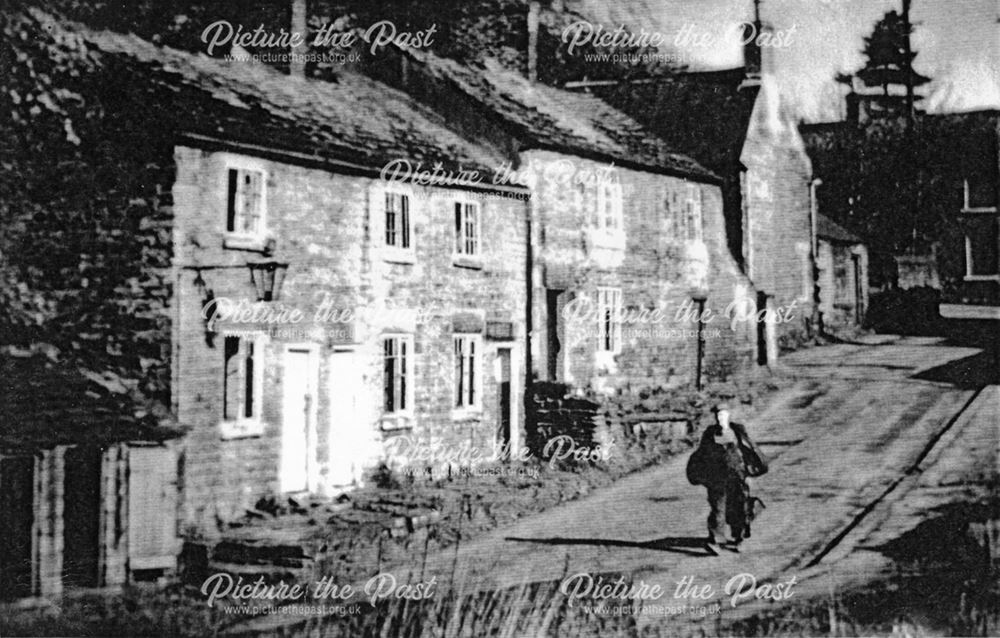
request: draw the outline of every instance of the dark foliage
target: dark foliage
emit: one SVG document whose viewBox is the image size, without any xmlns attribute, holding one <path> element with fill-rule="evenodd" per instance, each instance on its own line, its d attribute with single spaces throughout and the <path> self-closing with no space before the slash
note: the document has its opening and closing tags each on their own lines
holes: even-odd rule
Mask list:
<svg viewBox="0 0 1000 638">
<path fill-rule="evenodd" d="M 165 399 L 169 374 L 169 272 L 171 253 L 170 215 L 173 153 L 166 132 L 148 120 L 149 109 L 130 110 L 134 117 L 124 117 L 121 104 L 145 102 L 136 88 L 117 81 L 114 69 L 101 67 L 79 38 L 50 35 L 43 20 L 26 13 L 0 14 L 0 61 L 7 70 L 0 80 L 0 145 L 0 270 L 4 284 L 0 289 L 0 329 L 5 343 L 23 346 L 41 342 L 52 344 L 68 359 L 90 369 L 117 374 L 140 391 Z"/>
</svg>

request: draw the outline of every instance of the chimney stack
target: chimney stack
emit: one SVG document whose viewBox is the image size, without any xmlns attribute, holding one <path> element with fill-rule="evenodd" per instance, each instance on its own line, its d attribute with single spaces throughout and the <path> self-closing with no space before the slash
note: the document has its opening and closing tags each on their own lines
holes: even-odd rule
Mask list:
<svg viewBox="0 0 1000 638">
<path fill-rule="evenodd" d="M 292 47 L 288 73 L 292 76 L 305 77 L 305 57 L 308 51 L 308 34 L 306 0 L 291 0 L 291 35 L 298 34 L 300 39 L 298 46 Z"/>
<path fill-rule="evenodd" d="M 529 4 L 527 20 L 528 37 L 527 52 L 527 77 L 530 82 L 537 82 L 537 53 L 540 5 L 538 0 L 530 0 Z"/>
<path fill-rule="evenodd" d="M 754 19 L 752 23 L 744 25 L 743 38 L 745 42 L 743 46 L 745 75 L 744 84 L 759 85 L 763 71 L 763 59 L 761 48 L 757 43 L 757 39 L 764 29 L 760 14 L 760 0 L 754 0 Z"/>
</svg>

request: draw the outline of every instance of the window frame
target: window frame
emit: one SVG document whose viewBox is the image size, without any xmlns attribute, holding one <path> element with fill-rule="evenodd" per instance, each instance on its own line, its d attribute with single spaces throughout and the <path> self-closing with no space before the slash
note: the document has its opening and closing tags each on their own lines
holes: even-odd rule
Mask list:
<svg viewBox="0 0 1000 638">
<path fill-rule="evenodd" d="M 483 389 L 484 383 L 483 368 L 484 356 L 482 335 L 477 333 L 453 333 L 453 367 L 455 374 L 453 381 L 452 414 L 458 417 L 481 412 L 483 404 Z M 466 374 L 471 378 L 471 387 L 472 401 L 466 403 L 461 393 L 471 391 L 468 387 L 460 387 L 461 381 L 465 380 Z M 460 343 L 473 346 L 471 356 L 459 350 Z M 468 368 L 464 366 L 467 355 L 471 358 Z"/>
<path fill-rule="evenodd" d="M 414 360 L 415 355 L 414 346 L 414 335 L 405 333 L 384 333 L 379 338 L 382 373 L 381 393 L 382 395 L 380 411 L 383 419 L 407 419 L 412 418 L 415 412 L 414 407 L 414 373 L 415 369 Z M 386 400 L 388 392 L 388 382 L 386 360 L 386 344 L 391 341 L 406 345 L 406 351 L 403 355 L 402 375 L 404 388 L 399 395 L 403 405 L 398 408 L 394 405 L 391 410 L 386 408 Z M 394 392 L 394 401 L 396 393 Z"/>
<path fill-rule="evenodd" d="M 268 184 L 269 174 L 264 163 L 253 158 L 226 154 L 223 158 L 222 185 L 224 215 L 223 220 L 224 248 L 254 250 L 262 250 L 266 244 L 269 226 L 268 201 Z M 254 233 L 237 230 L 240 226 L 239 221 L 243 216 L 230 208 L 232 194 L 234 206 L 238 198 L 240 180 L 237 176 L 237 186 L 235 192 L 231 184 L 231 177 L 234 170 L 237 175 L 253 172 L 259 174 L 260 191 L 258 197 L 259 205 L 258 228 Z M 228 227 L 231 212 L 233 216 L 233 231 Z"/>
<path fill-rule="evenodd" d="M 481 267 L 483 256 L 482 227 L 483 223 L 483 210 L 481 202 L 471 198 L 458 198 L 453 200 L 452 211 L 453 222 L 455 223 L 453 237 L 452 248 L 453 264 L 460 266 L 475 267 Z M 472 207 L 475 212 L 475 220 L 474 233 L 471 239 L 474 243 L 475 252 L 471 253 L 465 252 L 464 244 L 470 239 L 467 233 L 467 207 Z"/>
<path fill-rule="evenodd" d="M 595 227 L 600 231 L 612 235 L 624 232 L 624 190 L 620 180 L 616 179 L 599 180 L 597 190 L 596 222 Z M 608 220 L 613 220 L 613 224 L 609 225 Z"/>
<path fill-rule="evenodd" d="M 382 250 L 384 260 L 397 263 L 415 263 L 414 204 L 415 199 L 413 191 L 405 188 L 391 187 L 380 190 L 379 199 L 381 205 L 378 228 L 380 236 L 379 245 Z M 404 224 L 397 233 L 401 234 L 401 240 L 407 240 L 407 246 L 396 245 L 388 243 L 389 233 L 389 203 L 392 196 L 398 196 L 401 202 L 406 202 L 401 211 Z"/>
<path fill-rule="evenodd" d="M 967 228 L 963 234 L 965 258 L 965 274 L 963 279 L 966 281 L 1000 281 L 1000 216 L 994 214 L 986 217 L 992 222 L 994 232 L 993 241 L 998 244 L 993 249 L 998 252 L 998 264 L 997 268 L 998 272 L 990 273 L 978 273 L 974 272 L 974 266 L 975 262 L 974 257 L 972 234 Z"/>
<path fill-rule="evenodd" d="M 609 353 L 616 355 L 622 353 L 622 307 L 623 301 L 622 289 L 615 287 L 598 287 L 596 293 L 596 300 L 598 327 L 597 334 L 597 353 Z M 608 309 L 612 314 L 610 318 L 606 316 Z M 610 304 L 606 303 L 610 298 Z M 610 347 L 605 347 L 606 343 Z"/>
<path fill-rule="evenodd" d="M 224 438 L 233 438 L 262 435 L 264 427 L 263 413 L 264 405 L 264 372 L 266 365 L 266 355 L 267 337 L 262 334 L 223 334 L 223 359 L 220 427 Z M 233 416 L 227 414 L 230 400 L 229 373 L 229 363 L 227 343 L 230 339 L 238 339 L 238 349 L 234 357 L 238 357 L 236 374 L 238 398 L 237 414 Z M 253 396 L 250 406 L 251 416 L 246 415 L 247 404 L 246 395 L 248 380 Z M 248 379 L 246 368 L 249 359 L 253 364 L 252 377 Z M 252 353 L 246 353 L 246 344 L 252 345 Z"/>
<path fill-rule="evenodd" d="M 998 206 L 970 206 L 970 195 L 971 191 L 968 177 L 963 178 L 963 179 L 963 206 L 961 210 L 962 213 L 979 213 L 990 214 L 998 212 Z"/>
<path fill-rule="evenodd" d="M 683 240 L 687 242 L 704 242 L 704 202 L 703 191 L 700 184 L 693 182 L 686 182 L 685 196 L 683 202 L 683 208 L 681 212 L 683 216 L 682 227 L 684 231 Z"/>
</svg>

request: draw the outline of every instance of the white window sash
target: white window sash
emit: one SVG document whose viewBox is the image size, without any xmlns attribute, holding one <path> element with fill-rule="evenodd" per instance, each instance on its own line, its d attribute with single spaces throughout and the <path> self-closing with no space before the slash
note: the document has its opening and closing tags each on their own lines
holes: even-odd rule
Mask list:
<svg viewBox="0 0 1000 638">
<path fill-rule="evenodd" d="M 235 237 L 258 238 L 266 233 L 266 172 L 261 168 L 230 162 L 226 166 L 226 233 Z M 231 184 L 229 180 L 235 180 L 235 184 Z"/>
<path fill-rule="evenodd" d="M 456 335 L 453 340 L 455 361 L 455 395 L 454 406 L 458 409 L 471 409 L 478 408 L 481 404 L 481 380 L 482 344 L 480 335 Z"/>
<path fill-rule="evenodd" d="M 392 190 L 386 190 L 384 194 L 384 207 L 382 216 L 384 227 L 384 242 L 386 246 L 398 250 L 412 250 L 413 245 L 412 228 L 412 215 L 410 198 L 408 193 Z"/>
<path fill-rule="evenodd" d="M 227 422 L 259 422 L 261 418 L 263 401 L 262 395 L 265 348 L 264 338 L 241 336 L 235 337 L 229 336 L 224 339 L 237 339 L 237 350 L 229 360 L 224 361 L 223 420 Z M 232 413 L 228 412 L 231 402 L 234 409 Z M 236 367 L 230 373 L 230 366 Z"/>
<path fill-rule="evenodd" d="M 465 201 L 457 201 L 458 224 L 456 228 L 456 239 L 455 248 L 456 254 L 467 257 L 477 257 L 481 255 L 481 208 L 479 202 Z"/>
<path fill-rule="evenodd" d="M 383 372 L 383 413 L 388 415 L 413 414 L 413 360 L 414 352 L 412 335 L 383 335 L 382 342 Z"/>
</svg>

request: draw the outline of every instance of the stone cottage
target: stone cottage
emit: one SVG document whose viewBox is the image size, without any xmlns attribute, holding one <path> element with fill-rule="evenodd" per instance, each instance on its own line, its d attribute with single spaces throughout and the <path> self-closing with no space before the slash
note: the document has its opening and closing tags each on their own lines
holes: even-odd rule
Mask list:
<svg viewBox="0 0 1000 638">
<path fill-rule="evenodd" d="M 466 446 L 487 455 L 499 446 L 516 451 L 523 437 L 521 401 L 527 333 L 525 329 L 527 190 L 514 184 L 496 187 L 473 176 L 499 164 L 498 156 L 449 132 L 400 93 L 360 76 L 345 73 L 337 84 L 289 78 L 269 69 L 234 69 L 181 55 L 170 61 L 193 82 L 224 85 L 240 100 L 264 101 L 278 115 L 264 125 L 291 117 L 295 124 L 280 137 L 266 129 L 252 139 L 217 131 L 186 131 L 175 148 L 174 219 L 175 299 L 174 372 L 177 418 L 189 426 L 184 481 L 185 518 L 198 523 L 235 516 L 266 494 L 331 494 L 361 484 L 364 472 L 380 461 L 440 467 L 446 460 L 417 458 L 412 447 Z M 437 180 L 426 173 L 463 177 Z"/>
<path fill-rule="evenodd" d="M 514 174 L 530 185 L 532 196 L 531 374 L 534 379 L 563 382 L 573 387 L 602 393 L 694 382 L 700 370 L 724 376 L 749 360 L 753 336 L 752 287 L 727 250 L 720 179 L 690 158 L 677 153 L 627 115 L 596 98 L 537 83 L 490 58 L 472 68 L 427 52 L 408 50 L 369 68 L 367 72 L 414 95 L 448 118 L 449 127 L 508 151 L 504 169 L 497 174 L 500 181 Z M 698 317 L 705 318 L 699 342 Z"/>
<path fill-rule="evenodd" d="M 566 82 L 566 88 L 596 96 L 631 116 L 679 152 L 686 154 L 720 176 L 727 242 L 731 254 L 756 288 L 755 308 L 761 312 L 756 335 L 758 363 L 773 364 L 782 348 L 793 348 L 815 332 L 812 240 L 814 183 L 811 163 L 793 114 L 782 99 L 774 75 L 774 50 L 760 47 L 751 39 L 744 49 L 744 65 L 719 71 L 685 70 L 645 77 L 640 74 L 618 80 L 581 80 Z M 758 17 L 753 26 L 755 34 L 768 29 Z"/>
<path fill-rule="evenodd" d="M 141 303 L 144 281 L 117 281 L 125 265 L 108 270 L 111 313 L 132 307 L 155 319 L 156 330 L 136 330 L 124 352 L 156 338 L 156 356 L 135 357 L 134 375 L 143 374 L 187 434 L 175 449 L 176 509 L 175 529 L 186 537 L 208 536 L 263 497 L 287 494 L 331 494 L 360 483 L 363 473 L 381 460 L 410 466 L 441 465 L 435 458 L 417 460 L 413 450 L 463 446 L 487 456 L 499 445 L 515 454 L 523 439 L 522 397 L 527 354 L 528 190 L 513 182 L 496 185 L 486 178 L 503 157 L 446 129 L 436 116 L 403 93 L 347 71 L 336 84 L 289 77 L 261 64 L 217 60 L 156 46 L 139 38 L 62 23 L 35 11 L 33 29 L 55 35 L 82 69 L 62 79 L 85 100 L 101 100 L 103 125 L 75 131 L 60 120 L 56 135 L 69 136 L 68 147 L 95 148 L 104 155 L 85 164 L 112 180 L 107 191 L 117 196 L 101 236 L 123 238 L 122 250 L 143 249 L 127 267 L 147 267 L 157 275 L 156 302 L 148 311 Z M 78 328 L 100 340 L 99 325 Z"/>
</svg>

